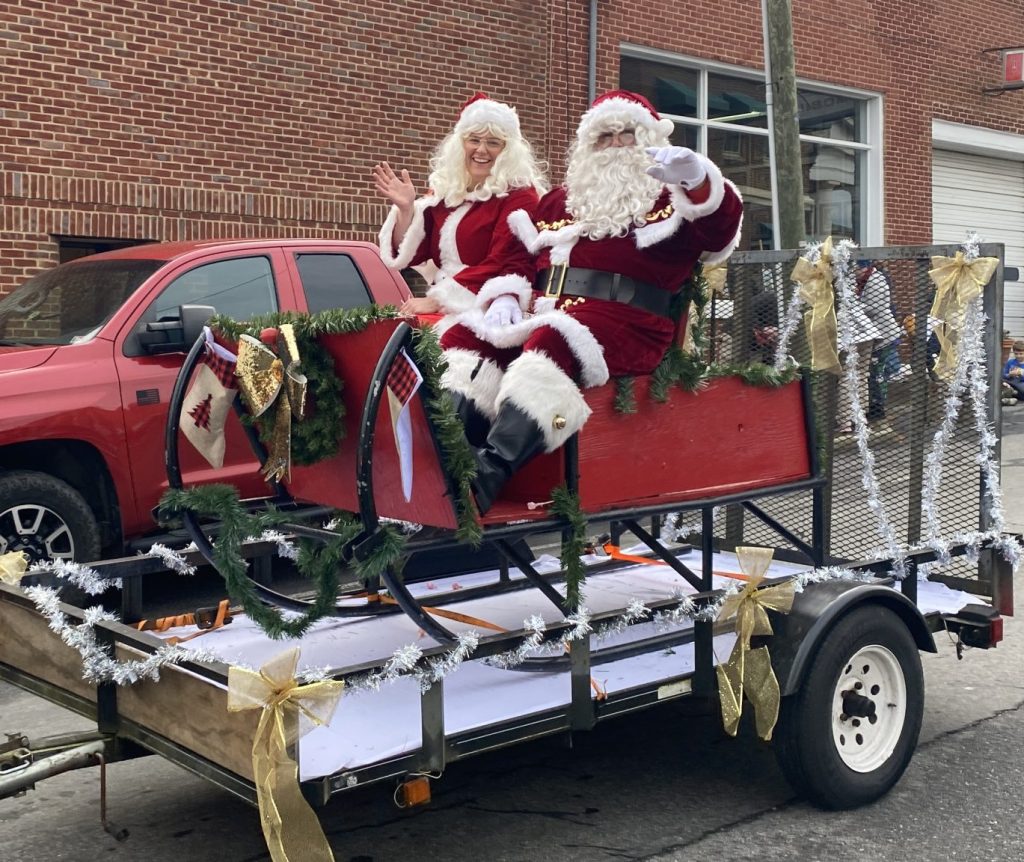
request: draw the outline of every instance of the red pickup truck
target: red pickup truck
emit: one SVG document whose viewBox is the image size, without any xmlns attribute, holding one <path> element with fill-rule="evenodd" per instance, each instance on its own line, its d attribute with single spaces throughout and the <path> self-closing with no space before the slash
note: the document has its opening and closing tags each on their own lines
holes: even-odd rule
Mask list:
<svg viewBox="0 0 1024 862">
<path fill-rule="evenodd" d="M 167 403 L 183 358 L 212 308 L 239 321 L 275 311 L 308 311 L 400 303 L 411 294 L 402 276 L 386 267 L 370 243 L 317 240 L 233 240 L 147 244 L 82 258 L 42 272 L 0 300 L 0 554 L 23 549 L 34 558 L 52 557 L 88 561 L 149 545 L 158 528 L 151 514 L 167 484 L 163 456 Z M 219 481 L 234 483 L 245 497 L 267 493 L 240 424 L 229 423 L 225 466 L 215 471 L 188 444 L 181 446 L 183 480 L 188 484 Z"/>
</svg>

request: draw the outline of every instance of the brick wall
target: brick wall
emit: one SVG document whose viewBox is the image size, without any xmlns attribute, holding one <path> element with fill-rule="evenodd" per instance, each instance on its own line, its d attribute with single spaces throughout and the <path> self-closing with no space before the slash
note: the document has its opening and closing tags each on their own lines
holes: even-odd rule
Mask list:
<svg viewBox="0 0 1024 862">
<path fill-rule="evenodd" d="M 408 168 L 422 185 L 431 148 L 450 126 L 459 104 L 477 88 L 517 105 L 526 132 L 559 180 L 569 139 L 586 104 L 588 0 L 516 0 L 481 5 L 445 0 L 359 4 L 336 0 L 161 2 L 116 3 L 93 0 L 14 0 L 0 10 L 0 294 L 57 257 L 53 235 L 156 239 L 220 236 L 311 235 L 371 239 L 385 213 L 369 182 L 369 168 L 380 158 Z M 793 0 L 798 75 L 804 78 L 881 92 L 885 100 L 885 235 L 889 244 L 930 241 L 930 126 L 932 117 L 1024 134 L 1024 91 L 982 97 L 980 90 L 998 80 L 998 54 L 982 55 L 983 48 L 1024 43 L 1024 21 L 1017 0 L 976 0 L 968 18 L 960 1 L 851 0 L 841 8 L 822 0 Z M 599 4 L 597 90 L 617 86 L 619 46 L 625 42 L 756 69 L 763 63 L 759 3 L 742 0 L 702 3 L 634 0 Z"/>
</svg>

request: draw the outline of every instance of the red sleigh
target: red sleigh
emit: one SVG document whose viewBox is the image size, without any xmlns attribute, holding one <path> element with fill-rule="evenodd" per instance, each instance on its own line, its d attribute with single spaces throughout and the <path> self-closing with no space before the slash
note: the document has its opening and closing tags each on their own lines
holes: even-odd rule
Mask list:
<svg viewBox="0 0 1024 862">
<path fill-rule="evenodd" d="M 573 610 L 547 577 L 539 575 L 515 540 L 539 533 L 566 530 L 567 524 L 549 508 L 553 489 L 562 484 L 575 493 L 584 518 L 624 526 L 698 590 L 710 591 L 711 572 L 694 573 L 639 522 L 643 517 L 696 508 L 710 515 L 711 507 L 740 502 L 797 547 L 815 565 L 822 564 L 821 518 L 815 516 L 811 543 L 803 541 L 756 506 L 757 498 L 805 490 L 813 491 L 815 512 L 820 510 L 823 479 L 818 473 L 807 385 L 800 379 L 778 387 L 749 385 L 738 377 L 723 377 L 692 393 L 673 387 L 664 403 L 650 398 L 648 377 L 635 380 L 635 413 L 615 410 L 615 383 L 585 391 L 593 413 L 582 430 L 557 451 L 534 459 L 515 476 L 486 515 L 473 513 L 482 529 L 484 541 L 498 550 L 566 614 Z M 349 553 L 365 558 L 381 534 L 381 518 L 438 528 L 425 538 L 413 537 L 407 546 L 410 551 L 453 548 L 459 521 L 457 492 L 443 465 L 443 454 L 425 403 L 432 393 L 426 380 L 411 401 L 412 488 L 408 501 L 403 491 L 400 462 L 388 410 L 382 409 L 387 375 L 402 349 L 412 356 L 412 328 L 398 320 L 387 318 L 357 333 L 321 335 L 321 345 L 333 359 L 336 373 L 344 381 L 345 431 L 337 454 L 312 466 L 293 466 L 290 480 L 281 487 L 277 499 L 358 513 L 363 529 Z M 438 640 L 450 642 L 454 636 L 410 595 L 401 579 L 389 571 L 382 576 L 388 591 L 402 609 Z M 179 414 L 181 393 L 201 352 L 200 340 L 186 361 L 170 409 L 171 422 Z M 201 551 L 212 561 L 209 544 L 195 520 L 186 517 L 186 526 Z M 326 539 L 325 530 L 294 524 L 297 534 Z M 168 457 L 171 486 L 181 487 L 174 474 L 174 458 Z M 260 588 L 269 602 L 282 599 L 265 588 Z M 347 613 L 367 612 L 349 607 Z"/>
</svg>

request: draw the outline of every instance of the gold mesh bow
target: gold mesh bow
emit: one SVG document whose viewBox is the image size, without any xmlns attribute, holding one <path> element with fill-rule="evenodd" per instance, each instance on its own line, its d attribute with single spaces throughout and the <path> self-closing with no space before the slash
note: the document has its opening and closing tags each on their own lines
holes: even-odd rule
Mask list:
<svg viewBox="0 0 1024 862">
<path fill-rule="evenodd" d="M 790 278 L 798 285 L 800 298 L 811 307 L 804 316 L 806 336 L 811 353 L 811 369 L 838 373 L 841 369 L 837 353 L 837 326 L 831 268 L 832 240 L 830 236 L 820 245 L 820 256 L 814 264 L 806 257 L 798 258 Z"/>
<path fill-rule="evenodd" d="M 983 292 L 984 287 L 990 280 L 998 264 L 998 258 L 980 257 L 967 261 L 962 251 L 958 251 L 954 257 L 935 256 L 931 258 L 932 267 L 928 275 L 936 286 L 936 290 L 930 315 L 943 323 L 935 326 L 935 332 L 940 344 L 940 351 L 933 370 L 940 379 L 947 380 L 953 376 L 958 361 L 959 345 L 959 332 L 962 327 L 967 306 Z"/>
<path fill-rule="evenodd" d="M 749 578 L 743 590 L 726 598 L 717 619 L 727 620 L 735 615 L 736 642 L 727 662 L 716 666 L 724 728 L 728 734 L 735 736 L 738 730 L 744 695 L 753 704 L 758 735 L 765 740 L 770 740 L 778 717 L 780 701 L 780 690 L 767 647 L 750 649 L 752 636 L 772 635 L 773 631 L 765 609 L 788 614 L 795 597 L 795 581 L 791 580 L 758 590 L 772 559 L 774 550 L 757 547 L 736 547 L 736 554 L 741 570 Z"/>
<path fill-rule="evenodd" d="M 24 552 L 18 551 L 16 552 L 11 552 L 0 555 L 0 582 L 15 586 L 19 585 L 22 578 L 27 570 L 28 562 L 28 557 Z"/>
<path fill-rule="evenodd" d="M 290 477 L 291 420 L 300 421 L 304 418 L 307 380 L 300 370 L 300 359 L 293 325 L 283 323 L 278 329 L 277 354 L 260 341 L 247 335 L 240 336 L 236 370 L 241 394 L 251 415 L 258 417 L 271 410 L 272 417 L 268 456 L 261 474 L 267 479 L 277 481 L 284 477 Z"/>
<path fill-rule="evenodd" d="M 714 294 L 724 295 L 727 272 L 727 262 L 723 262 L 711 264 L 703 266 L 702 274 L 707 283 L 708 289 L 708 299 Z"/>
<path fill-rule="evenodd" d="M 253 742 L 252 757 L 261 821 L 266 842 L 273 862 L 333 862 L 334 857 L 318 819 L 300 792 L 297 765 L 288 752 L 288 747 L 313 726 L 329 724 L 341 695 L 343 683 L 331 680 L 300 686 L 294 677 L 300 652 L 297 646 L 271 659 L 257 672 L 233 666 L 228 669 L 228 710 L 234 712 L 252 709 L 263 709 Z"/>
</svg>

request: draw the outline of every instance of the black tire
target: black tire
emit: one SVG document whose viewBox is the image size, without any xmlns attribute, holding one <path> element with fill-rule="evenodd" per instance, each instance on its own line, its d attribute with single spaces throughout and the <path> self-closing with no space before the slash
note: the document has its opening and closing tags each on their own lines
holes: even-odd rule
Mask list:
<svg viewBox="0 0 1024 862">
<path fill-rule="evenodd" d="M 21 550 L 25 551 L 33 561 L 56 557 L 85 563 L 98 559 L 101 551 L 100 535 L 96 517 L 82 495 L 68 484 L 48 474 L 35 471 L 13 470 L 0 473 L 0 553 Z"/>
<path fill-rule="evenodd" d="M 818 644 L 818 650 L 797 693 L 783 699 L 774 741 L 778 762 L 793 787 L 812 803 L 827 809 L 850 809 L 880 798 L 897 783 L 912 758 L 921 728 L 924 703 L 924 684 L 919 651 L 907 626 L 895 612 L 877 603 L 857 607 L 841 617 Z"/>
</svg>

